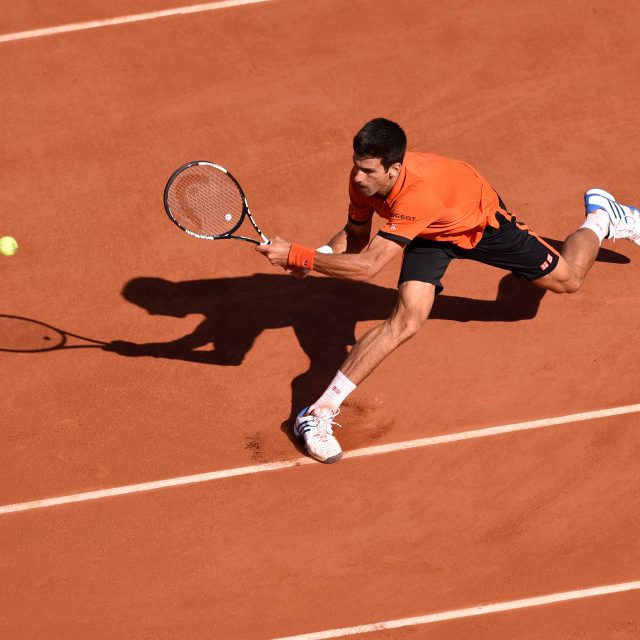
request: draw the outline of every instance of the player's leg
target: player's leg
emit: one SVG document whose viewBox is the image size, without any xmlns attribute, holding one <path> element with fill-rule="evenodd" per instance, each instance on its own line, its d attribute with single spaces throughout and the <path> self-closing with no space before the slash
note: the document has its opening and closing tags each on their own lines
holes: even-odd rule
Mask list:
<svg viewBox="0 0 640 640">
<path fill-rule="evenodd" d="M 600 245 L 597 235 L 591 230 L 587 228 L 580 228 L 568 237 L 565 241 L 557 264 L 551 273 L 533 281 L 533 283 L 542 288 L 557 293 L 572 293 L 578 290 L 596 259 Z"/>
<path fill-rule="evenodd" d="M 392 314 L 386 321 L 370 330 L 357 341 L 341 368 L 342 373 L 356 385 L 360 384 L 391 352 L 418 332 L 428 317 L 434 301 L 436 287 L 430 283 L 415 281 L 403 282 L 399 287 L 398 301 Z"/>
<path fill-rule="evenodd" d="M 618 203 L 611 194 L 601 189 L 590 189 L 585 194 L 585 221 L 581 227 L 566 239 L 561 252 L 562 259 L 552 273 L 536 281 L 537 285 L 549 290 L 562 293 L 578 291 L 597 256 L 600 245 L 604 239 L 627 239 L 640 246 L 640 209 Z"/>
<path fill-rule="evenodd" d="M 469 259 L 510 271 L 518 277 L 524 278 L 551 290 L 560 291 L 571 272 L 571 267 L 558 251 L 534 233 L 524 224 L 516 220 L 515 216 L 499 213 L 495 216 L 500 226 L 486 228 L 479 243 L 473 249 L 457 249 L 456 257 Z"/>
<path fill-rule="evenodd" d="M 515 275 L 529 280 L 543 289 L 558 293 L 569 293 L 577 291 L 595 260 L 599 249 L 599 239 L 591 228 L 580 228 L 567 238 L 560 253 L 513 216 L 506 217 L 498 213 L 499 228 L 487 227 L 479 244 L 471 250 L 458 250 L 459 257 L 476 260 L 494 266 L 512 271 Z"/>
<path fill-rule="evenodd" d="M 386 321 L 370 330 L 357 341 L 327 389 L 314 404 L 300 412 L 295 421 L 294 432 L 297 436 L 304 438 L 307 451 L 313 457 L 322 462 L 329 463 L 338 461 L 341 457 L 342 453 L 339 443 L 333 434 L 333 426 L 337 424 L 334 420 L 344 399 L 393 351 L 417 332 L 427 319 L 432 306 L 435 294 L 435 286 L 429 283 L 413 281 L 400 284 L 398 299 L 395 309 Z"/>
<path fill-rule="evenodd" d="M 322 462 L 334 462 L 340 459 L 342 452 L 339 444 L 332 431 L 334 420 L 344 399 L 372 372 L 385 357 L 416 333 L 428 318 L 437 291 L 443 289 L 440 280 L 453 256 L 448 251 L 431 242 L 418 240 L 411 243 L 405 250 L 398 290 L 398 299 L 391 315 L 386 321 L 369 331 L 357 341 L 338 372 L 325 391 L 315 403 L 301 410 L 295 421 L 294 433 L 305 440 L 306 449 L 311 456 Z"/>
<path fill-rule="evenodd" d="M 332 382 L 322 396 L 310 408 L 325 407 L 333 410 L 338 408 L 342 402 L 375 368 L 388 354 L 417 332 L 429 316 L 436 293 L 442 290 L 441 280 L 451 260 L 456 256 L 450 245 L 418 238 L 405 247 L 398 288 L 398 297 L 394 310 L 387 320 L 364 335 L 354 346 Z"/>
</svg>

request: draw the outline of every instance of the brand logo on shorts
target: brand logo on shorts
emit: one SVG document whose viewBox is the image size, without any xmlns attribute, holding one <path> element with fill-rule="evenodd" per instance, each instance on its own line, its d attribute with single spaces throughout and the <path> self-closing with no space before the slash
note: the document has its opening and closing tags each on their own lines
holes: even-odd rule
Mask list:
<svg viewBox="0 0 640 640">
<path fill-rule="evenodd" d="M 336 385 L 332 386 L 332 391 L 337 394 L 341 394 L 341 390 L 336 386 L 334 386 Z"/>
<path fill-rule="evenodd" d="M 540 265 L 540 269 L 541 271 L 545 271 L 552 264 L 553 260 L 553 256 L 549 253 L 546 258 L 545 262 L 544 262 Z"/>
</svg>

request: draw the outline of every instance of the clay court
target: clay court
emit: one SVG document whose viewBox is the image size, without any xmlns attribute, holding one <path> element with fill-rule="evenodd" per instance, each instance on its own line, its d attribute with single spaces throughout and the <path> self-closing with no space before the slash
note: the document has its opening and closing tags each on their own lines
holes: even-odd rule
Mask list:
<svg viewBox="0 0 640 640">
<path fill-rule="evenodd" d="M 201 158 L 225 165 L 238 177 L 263 232 L 317 247 L 346 223 L 352 135 L 371 117 L 385 116 L 403 125 L 411 148 L 466 160 L 482 172 L 517 216 L 556 247 L 583 221 L 583 191 L 600 185 L 625 202 L 640 205 L 640 133 L 638 5 L 630 0 L 513 3 L 506 0 L 384 1 L 278 0 L 193 5 L 187 0 L 89 0 L 58 3 L 34 0 L 6 5 L 0 22 L 2 153 L 0 233 L 19 240 L 18 254 L 0 258 L 1 315 L 31 319 L 68 333 L 65 345 L 43 351 L 0 351 L 3 414 L 0 443 L 0 636 L 13 640 L 205 640 L 317 640 L 349 636 L 370 640 L 630 640 L 640 637 L 640 452 L 638 368 L 640 249 L 627 241 L 605 242 L 583 289 L 571 296 L 553 295 L 498 270 L 464 260 L 451 264 L 430 320 L 417 336 L 394 352 L 343 404 L 336 433 L 346 454 L 338 465 L 311 461 L 291 433 L 292 416 L 322 392 L 356 339 L 389 315 L 395 301 L 399 261 L 365 284 L 314 275 L 301 281 L 273 268 L 248 242 L 198 240 L 180 232 L 163 213 L 162 190 L 176 166 Z M 118 354 L 90 341 L 132 343 Z"/>
</svg>

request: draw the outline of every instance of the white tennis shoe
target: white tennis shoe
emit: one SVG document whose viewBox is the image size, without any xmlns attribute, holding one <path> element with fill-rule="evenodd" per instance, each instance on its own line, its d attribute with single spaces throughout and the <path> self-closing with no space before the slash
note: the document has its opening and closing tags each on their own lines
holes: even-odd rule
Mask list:
<svg viewBox="0 0 640 640">
<path fill-rule="evenodd" d="M 615 199 L 613 195 L 601 189 L 596 188 L 588 190 L 585 194 L 585 216 L 598 210 L 602 210 L 606 212 L 609 218 L 609 231 L 606 239 L 627 239 L 640 246 L 640 210 L 634 207 L 618 203 Z"/>
<path fill-rule="evenodd" d="M 333 426 L 342 426 L 332 420 L 339 414 L 339 409 L 332 411 L 327 408 L 321 416 L 305 415 L 309 407 L 305 407 L 296 417 L 294 428 L 295 435 L 304 439 L 306 450 L 311 457 L 323 463 L 333 463 L 339 461 L 342 456 L 342 448 L 333 434 Z"/>
</svg>

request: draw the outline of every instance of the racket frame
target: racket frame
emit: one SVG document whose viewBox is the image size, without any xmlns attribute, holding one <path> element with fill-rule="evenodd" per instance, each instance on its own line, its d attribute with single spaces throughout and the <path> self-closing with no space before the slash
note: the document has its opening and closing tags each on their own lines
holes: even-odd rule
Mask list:
<svg viewBox="0 0 640 640">
<path fill-rule="evenodd" d="M 19 349 L 11 348 L 4 348 L 0 343 L 0 352 L 15 353 L 32 353 L 52 351 L 61 349 L 80 348 L 93 348 L 106 346 L 108 343 L 83 336 L 57 328 L 47 323 L 29 318 L 8 314 L 0 314 L 0 321 L 5 318 L 26 323 L 32 326 L 42 327 L 52 332 L 57 335 L 57 342 L 45 346 L 34 348 L 23 348 Z M 70 345 L 66 344 L 69 337 L 75 338 L 92 344 Z"/>
<path fill-rule="evenodd" d="M 168 180 L 164 190 L 163 200 L 165 211 L 170 219 L 176 226 L 189 235 L 201 239 L 209 240 L 232 239 L 243 240 L 258 245 L 262 245 L 271 244 L 271 242 L 263 233 L 255 221 L 251 214 L 245 194 L 238 180 L 223 166 L 205 160 L 189 161 L 175 170 Z M 223 234 L 215 235 L 202 234 L 192 231 L 181 224 L 174 216 L 171 211 L 168 200 L 169 192 L 174 181 L 182 172 L 195 165 L 202 165 L 209 166 L 227 175 L 232 181 L 238 190 L 241 196 L 243 209 L 238 221 L 234 226 Z M 241 226 L 246 216 L 262 239 L 262 242 L 253 238 L 241 235 L 234 235 L 234 232 Z"/>
</svg>

